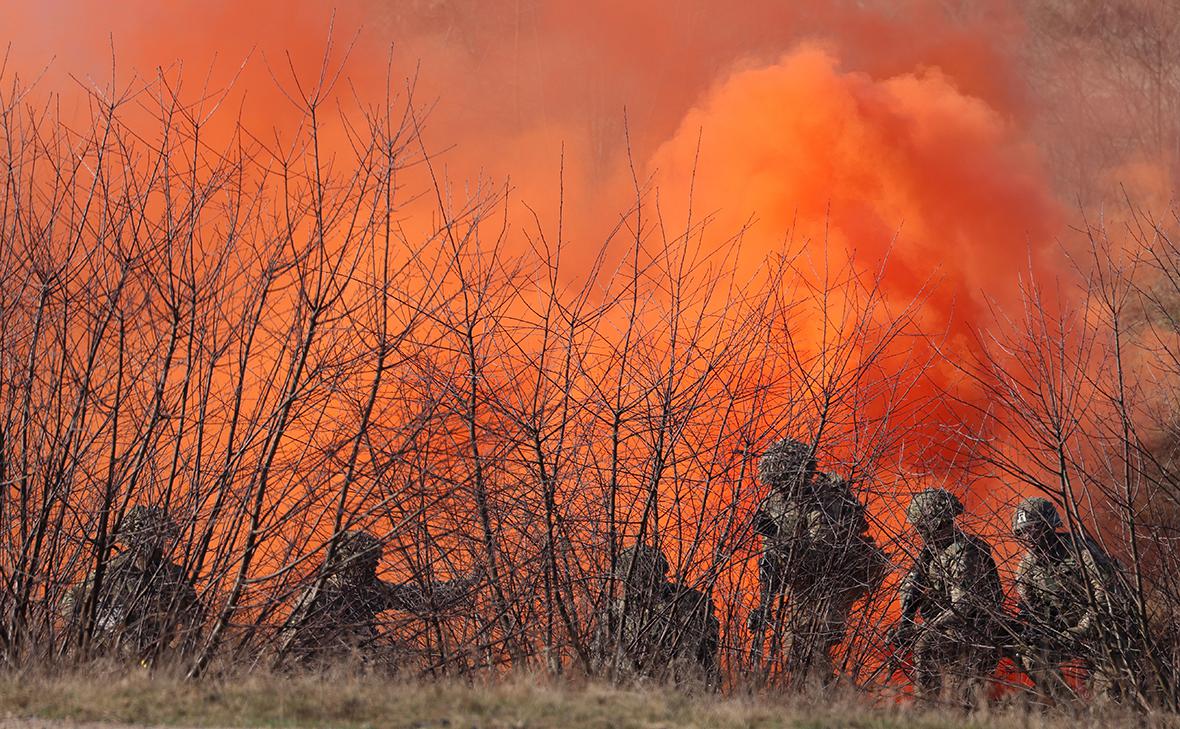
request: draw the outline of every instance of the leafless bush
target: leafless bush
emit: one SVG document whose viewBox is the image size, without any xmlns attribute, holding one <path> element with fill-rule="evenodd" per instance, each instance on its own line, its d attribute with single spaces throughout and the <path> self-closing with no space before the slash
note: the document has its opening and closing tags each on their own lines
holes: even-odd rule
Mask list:
<svg viewBox="0 0 1180 729">
<path fill-rule="evenodd" d="M 919 551 L 900 516 L 911 492 L 960 477 L 1005 477 L 1016 493 L 1045 492 L 1065 505 L 1070 527 L 1088 529 L 1126 559 L 1142 637 L 1151 643 L 1154 685 L 1173 697 L 1175 657 L 1155 626 L 1175 616 L 1174 493 L 1177 255 L 1162 225 L 1133 228 L 1137 256 L 1126 263 L 1095 227 L 1081 295 L 1058 307 L 1031 284 L 1023 317 L 982 333 L 972 361 L 953 351 L 974 396 L 930 385 L 931 371 L 950 348 L 917 325 L 924 293 L 899 308 L 886 289 L 886 270 L 863 271 L 836 251 L 823 258 L 783 249 L 752 275 L 735 264 L 744 231 L 717 234 L 685 204 L 686 223 L 673 231 L 648 179 L 634 178 L 634 197 L 587 270 L 569 268 L 563 218 L 516 227 L 510 190 L 487 181 L 455 189 L 431 152 L 412 81 L 371 111 L 344 90 L 342 65 L 327 63 L 314 83 L 283 85 L 302 121 L 293 135 L 263 138 L 224 117 L 219 95 L 190 102 L 170 76 L 91 89 L 85 123 L 65 119 L 15 82 L 0 97 L 4 171 L 0 201 L 0 526 L 0 654 L 12 666 L 80 660 L 96 652 L 94 619 L 66 630 L 59 608 L 69 588 L 89 575 L 99 580 L 116 551 L 112 536 L 133 504 L 163 504 L 182 529 L 172 557 L 197 587 L 205 618 L 190 642 L 154 650 L 194 676 L 214 667 L 283 663 L 277 640 L 299 592 L 323 585 L 343 532 L 363 528 L 386 539 L 386 573 L 428 595 L 438 580 L 478 572 L 484 585 L 456 610 L 385 616 L 382 636 L 403 670 L 425 674 L 531 670 L 591 672 L 594 626 L 613 598 L 620 550 L 635 542 L 653 542 L 667 554 L 677 581 L 711 595 L 721 624 L 721 662 L 726 685 L 779 680 L 790 670 L 779 650 L 753 651 L 746 620 L 759 590 L 752 511 L 764 495 L 750 456 L 786 434 L 813 443 L 822 467 L 848 479 L 869 508 L 873 534 L 903 568 Z M 883 625 L 896 612 L 888 589 L 859 606 L 840 655 L 843 672 L 859 682 L 880 674 Z M 974 524 L 1004 551 L 1006 514 L 991 512 Z M 955 413 L 967 416 L 956 433 L 936 426 Z"/>
<path fill-rule="evenodd" d="M 612 591 L 609 575 L 623 544 L 657 540 L 687 583 L 712 590 L 724 619 L 727 666 L 746 667 L 741 603 L 753 580 L 748 514 L 757 498 L 746 455 L 782 432 L 803 433 L 868 489 L 901 431 L 897 392 L 917 379 L 927 362 L 898 359 L 911 314 L 884 311 L 879 276 L 863 280 L 850 268 L 787 255 L 751 281 L 733 267 L 740 234 L 716 247 L 702 220 L 670 233 L 644 179 L 590 271 L 566 271 L 562 225 L 511 228 L 503 189 L 483 183 L 459 199 L 428 153 L 411 84 L 372 113 L 326 113 L 340 93 L 340 68 L 326 63 L 316 83 L 284 86 L 302 121 L 293 137 L 264 140 L 236 123 L 226 133 L 219 96 L 190 103 L 170 76 L 88 89 L 89 116 L 76 124 L 14 81 L 3 96 L 3 378 L 3 655 L 12 665 L 86 654 L 95 625 L 64 632 L 59 608 L 68 587 L 105 566 L 116 550 L 111 538 L 131 505 L 165 505 L 184 533 L 172 556 L 197 586 L 207 619 L 185 664 L 198 673 L 214 659 L 251 662 L 287 617 L 295 592 L 323 577 L 317 567 L 345 528 L 365 528 L 387 537 L 397 578 L 428 586 L 434 578 L 483 569 L 487 587 L 463 614 L 393 622 L 387 632 L 419 651 L 421 670 L 464 671 L 503 665 L 589 668 L 587 635 Z"/>
</svg>

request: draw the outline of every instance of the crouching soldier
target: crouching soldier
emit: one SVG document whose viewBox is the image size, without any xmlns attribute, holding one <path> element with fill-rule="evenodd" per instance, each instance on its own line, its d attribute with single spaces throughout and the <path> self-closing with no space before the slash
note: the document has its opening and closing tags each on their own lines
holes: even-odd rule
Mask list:
<svg viewBox="0 0 1180 729">
<path fill-rule="evenodd" d="M 766 628 L 772 615 L 785 630 L 773 634 L 772 645 L 781 637 L 787 654 L 787 668 L 796 686 L 814 677 L 825 683 L 834 678 L 833 650 L 843 641 L 851 609 L 856 602 L 879 588 L 890 566 L 886 556 L 869 535 L 864 505 L 855 497 L 847 481 L 833 474 L 817 473 L 809 445 L 786 438 L 773 444 L 759 460 L 759 479 L 770 489 L 755 515 L 754 526 L 763 539 L 763 550 L 759 563 L 761 600 L 749 620 L 756 655 L 761 655 Z"/>
<path fill-rule="evenodd" d="M 1058 699 L 1070 694 L 1060 667 L 1067 662 L 1080 659 L 1087 671 L 1094 694 L 1117 699 L 1135 686 L 1136 647 L 1133 604 L 1119 579 L 1119 564 L 1091 540 L 1083 536 L 1060 532 L 1063 523 L 1054 505 L 1045 498 L 1024 498 L 1013 514 L 1013 533 L 1026 549 L 1016 575 L 1016 588 L 1021 605 L 1017 620 L 1021 663 L 1041 692 Z"/>
<path fill-rule="evenodd" d="M 280 660 L 289 657 L 299 664 L 316 665 L 354 660 L 364 664 L 393 667 L 379 647 L 380 635 L 377 615 L 387 610 L 402 610 L 420 614 L 449 609 L 467 598 L 481 579 L 479 574 L 456 580 L 430 583 L 427 590 L 408 583 L 397 584 L 381 580 L 376 573 L 383 551 L 383 543 L 365 531 L 345 531 L 339 535 L 334 555 L 322 565 L 317 583 L 310 586 L 300 595 L 280 634 Z"/>
<path fill-rule="evenodd" d="M 133 658 L 146 665 L 167 649 L 188 647 L 196 638 L 204 614 L 193 585 L 180 566 L 170 560 L 168 554 L 178 534 L 177 527 L 163 508 L 138 505 L 128 510 L 114 532 L 114 542 L 124 549 L 66 593 L 60 608 L 71 633 L 101 652 L 112 652 Z"/>
<path fill-rule="evenodd" d="M 960 700 L 970 704 L 998 663 L 999 652 L 995 645 L 1001 613 L 1002 593 L 997 569 L 988 544 L 977 536 L 966 534 L 957 527 L 954 518 L 963 512 L 963 505 L 954 495 L 943 489 L 928 489 L 915 495 L 907 510 L 907 519 L 920 536 L 923 547 L 900 586 L 901 619 L 891 639 L 895 647 L 910 649 L 913 659 L 915 687 L 920 698 L 935 699 L 942 691 L 944 675 L 951 680 Z"/>
<path fill-rule="evenodd" d="M 621 551 L 615 572 L 622 585 L 622 596 L 611 603 L 596 629 L 594 651 L 600 668 L 613 669 L 616 675 L 652 678 L 677 682 L 700 681 L 715 689 L 719 681 L 718 659 L 719 625 L 711 598 L 708 594 L 666 580 L 670 565 L 661 550 L 652 546 L 637 544 Z"/>
</svg>

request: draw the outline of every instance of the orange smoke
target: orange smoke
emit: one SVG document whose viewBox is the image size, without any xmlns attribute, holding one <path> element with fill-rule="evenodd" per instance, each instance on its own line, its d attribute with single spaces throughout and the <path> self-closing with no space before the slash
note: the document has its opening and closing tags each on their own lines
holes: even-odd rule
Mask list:
<svg viewBox="0 0 1180 729">
<path fill-rule="evenodd" d="M 334 62 L 352 54 L 330 103 L 349 106 L 391 90 L 404 95 L 410 76 L 430 144 L 441 151 L 439 171 L 459 185 L 479 177 L 510 183 L 513 204 L 526 203 L 550 226 L 556 219 L 559 165 L 564 169 L 564 235 L 572 244 L 565 275 L 578 276 L 588 268 L 600 242 L 634 199 L 632 169 L 656 182 L 662 211 L 674 221 L 688 207 L 690 179 L 696 221 L 711 216 L 706 238 L 724 240 L 752 217 L 738 269 L 755 277 L 768 254 L 801 246 L 812 261 L 839 260 L 858 272 L 874 272 L 888 258 L 883 289 L 893 311 L 921 302 L 913 316 L 926 331 L 948 333 L 941 346 L 956 351 L 993 301 L 1014 304 L 1018 272 L 1052 265 L 1047 252 L 1062 220 L 1033 148 L 1022 131 L 1029 101 L 1007 47 L 1022 31 L 1019 16 L 999 1 L 950 17 L 935 0 L 869 3 L 834 0 L 805 7 L 771 1 L 722 6 L 715 2 L 592 3 L 425 0 L 389 4 L 357 0 L 342 4 L 334 14 L 315 1 L 128 3 L 57 2 L 12 4 L 0 9 L 0 21 L 13 43 L 10 65 L 27 78 L 48 62 L 42 85 L 76 100 L 67 73 L 85 87 L 108 82 L 113 45 L 119 88 L 134 87 L 131 69 L 143 76 L 181 64 L 190 95 L 210 99 L 235 82 L 222 107 L 240 109 L 245 125 L 263 139 L 298 116 L 275 82 L 294 94 L 318 74 L 325 44 L 332 38 Z M 926 375 L 923 396 L 958 379 L 945 363 Z M 529 251 L 520 235 L 509 242 Z"/>
<path fill-rule="evenodd" d="M 892 341 L 881 366 L 911 367 L 930 358 L 936 363 L 901 394 L 930 444 L 965 414 L 919 408 L 960 383 L 953 356 L 968 349 L 970 332 L 988 321 L 990 304 L 1015 305 L 1018 273 L 1049 267 L 1062 216 L 1022 126 L 1028 99 L 1007 59 L 1005 43 L 1020 26 L 1000 1 L 966 19 L 947 20 L 934 0 L 870 3 L 833 0 L 808 8 L 775 0 L 724 5 L 716 2 L 516 2 L 477 0 L 421 0 L 382 4 L 357 0 L 338 9 L 329 77 L 349 47 L 351 58 L 326 105 L 350 107 L 412 88 L 439 173 L 458 187 L 480 178 L 512 187 L 510 218 L 522 226 L 535 209 L 544 228 L 554 226 L 560 201 L 569 254 L 564 275 L 582 280 L 605 237 L 643 188 L 659 201 L 661 223 L 677 238 L 690 205 L 694 222 L 708 221 L 699 245 L 707 250 L 746 227 L 736 270 L 745 278 L 791 290 L 799 281 L 764 281 L 768 258 L 785 251 L 804 251 L 794 275 L 822 280 L 825 269 L 869 277 L 883 269 L 884 316 L 910 309 L 915 324 L 933 337 Z M 113 39 L 119 89 L 136 87 L 130 69 L 152 78 L 156 67 L 184 63 L 185 98 L 218 102 L 265 143 L 300 116 L 275 83 L 298 96 L 285 51 L 303 88 L 315 80 L 328 36 L 329 13 L 316 1 L 133 3 L 95 4 L 69 0 L 0 7 L 0 22 L 14 43 L 12 66 L 26 78 L 56 55 L 42 85 L 81 105 L 67 73 L 86 87 L 108 83 Z M 839 319 L 840 299 L 827 311 L 803 309 L 790 326 L 802 345 L 815 347 L 827 317 Z M 857 405 L 870 420 L 907 407 L 885 392 Z M 907 451 L 903 468 L 926 469 L 931 448 Z M 837 470 L 857 454 L 828 451 L 822 467 Z M 326 157 L 347 140 L 338 125 L 326 132 Z M 532 249 L 518 228 L 505 238 L 522 256 Z M 753 571 L 723 575 L 721 583 L 752 585 Z M 631 242 L 619 240 L 608 251 L 620 259 Z M 218 147 L 216 126 L 201 138 Z M 936 345 L 951 359 L 931 358 Z M 726 539 L 744 528 L 724 526 Z M 689 493 L 686 512 L 699 505 Z M 414 204 L 404 211 L 413 226 Z M 353 28 L 364 28 L 351 47 Z M 418 204 L 434 207 L 429 193 Z"/>
<path fill-rule="evenodd" d="M 672 199 L 687 199 L 683 182 L 695 175 L 697 206 L 715 214 L 721 230 L 736 230 L 751 213 L 758 219 L 750 233 L 749 262 L 756 266 L 763 251 L 775 249 L 788 231 L 815 252 L 848 252 L 861 267 L 875 268 L 889 256 L 887 284 L 902 304 L 929 283 L 939 284 L 927 307 L 934 326 L 977 324 L 987 296 L 1011 304 L 1018 273 L 1042 262 L 1042 250 L 1062 223 L 1032 148 L 1000 112 L 958 89 L 953 80 L 935 69 L 880 79 L 842 69 L 833 52 L 809 45 L 793 52 L 772 65 L 736 73 L 708 93 L 702 103 L 687 114 L 676 133 L 653 158 L 666 188 L 677 191 Z"/>
</svg>

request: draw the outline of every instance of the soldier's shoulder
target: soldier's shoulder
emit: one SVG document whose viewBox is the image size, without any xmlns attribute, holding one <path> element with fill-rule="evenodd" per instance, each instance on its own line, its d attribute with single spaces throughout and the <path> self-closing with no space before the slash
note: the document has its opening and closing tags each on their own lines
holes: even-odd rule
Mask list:
<svg viewBox="0 0 1180 729">
<path fill-rule="evenodd" d="M 124 552 L 112 554 L 103 567 L 103 581 L 108 584 L 125 578 L 134 568 L 134 563 L 129 554 Z M 85 576 L 82 581 L 77 584 L 75 589 L 87 589 L 94 584 L 98 576 L 98 570 L 91 570 Z"/>
<path fill-rule="evenodd" d="M 700 590 L 678 582 L 669 583 L 669 593 L 672 598 L 687 602 L 703 602 L 712 603 L 712 597 L 711 590 L 707 589 Z"/>
<path fill-rule="evenodd" d="M 313 602 L 322 603 L 332 600 L 348 593 L 351 585 L 338 574 L 333 574 L 325 577 L 321 581 L 313 575 L 307 577 L 304 586 L 298 593 L 296 603 L 302 605 L 309 605 Z"/>
<path fill-rule="evenodd" d="M 715 606 L 710 589 L 698 589 L 679 583 L 669 583 L 667 595 L 667 599 L 674 604 L 677 610 L 701 613 L 714 614 Z"/>
<path fill-rule="evenodd" d="M 790 500 L 784 494 L 777 490 L 771 490 L 762 500 L 758 506 L 761 510 L 773 516 L 786 510 L 791 506 Z"/>
<path fill-rule="evenodd" d="M 1118 561 L 1104 549 L 1097 542 L 1085 535 L 1071 533 L 1066 538 L 1066 546 L 1071 556 L 1076 555 L 1080 556 L 1083 560 L 1104 571 L 1114 571 L 1120 569 Z"/>
<path fill-rule="evenodd" d="M 680 620 L 699 626 L 706 631 L 716 631 L 718 624 L 715 607 L 710 590 L 698 590 L 682 584 L 672 583 L 669 592 L 670 598 L 673 602 L 673 611 L 680 616 Z"/>
<path fill-rule="evenodd" d="M 615 622 L 623 619 L 627 612 L 628 603 L 622 596 L 610 598 L 606 603 L 601 612 L 599 619 L 608 622 Z"/>
<path fill-rule="evenodd" d="M 119 552 L 112 555 L 106 564 L 105 569 L 107 574 L 118 575 L 134 569 L 135 567 L 133 556 L 130 552 Z M 95 574 L 92 572 L 91 577 Z"/>
<path fill-rule="evenodd" d="M 1015 578 L 1019 580 L 1039 569 L 1041 561 L 1039 557 L 1031 550 L 1026 550 L 1021 556 L 1016 569 Z"/>
<path fill-rule="evenodd" d="M 991 559 L 992 549 L 990 543 L 978 535 L 960 531 L 960 535 L 947 549 L 948 555 L 965 558 L 984 558 Z"/>
<path fill-rule="evenodd" d="M 848 488 L 835 488 L 833 489 L 826 489 L 816 494 L 809 505 L 813 509 L 818 510 L 832 518 L 838 518 L 862 505 Z"/>
<path fill-rule="evenodd" d="M 1106 550 L 1101 547 L 1096 541 L 1085 535 L 1076 533 L 1069 533 L 1066 538 L 1070 546 L 1079 551 L 1083 550 L 1096 557 L 1109 560 L 1113 559 Z"/>
</svg>

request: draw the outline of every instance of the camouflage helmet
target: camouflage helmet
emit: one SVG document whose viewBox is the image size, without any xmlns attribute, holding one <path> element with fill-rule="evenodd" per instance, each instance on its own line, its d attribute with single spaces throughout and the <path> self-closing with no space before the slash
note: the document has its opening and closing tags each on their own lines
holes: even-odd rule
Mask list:
<svg viewBox="0 0 1180 729">
<path fill-rule="evenodd" d="M 1012 522 L 1013 534 L 1018 535 L 1030 527 L 1044 527 L 1051 531 L 1062 528 L 1062 521 L 1056 508 L 1052 502 L 1042 497 L 1030 497 L 1022 500 L 1014 510 Z"/>
<path fill-rule="evenodd" d="M 789 438 L 785 438 L 775 442 L 765 450 L 759 461 L 759 477 L 762 482 L 771 486 L 788 486 L 801 476 L 805 476 L 816 468 L 811 446 L 800 441 Z"/>
<path fill-rule="evenodd" d="M 366 531 L 358 530 L 349 530 L 341 533 L 338 538 L 335 559 L 337 563 L 350 565 L 355 564 L 362 564 L 379 560 L 383 552 L 383 545 L 378 538 Z"/>
<path fill-rule="evenodd" d="M 914 526 L 929 525 L 934 525 L 951 521 L 965 510 L 960 500 L 950 492 L 941 488 L 932 488 L 923 490 L 913 496 L 906 511 L 907 520 Z"/>
<path fill-rule="evenodd" d="M 175 524 L 169 517 L 165 509 L 155 506 L 136 505 L 129 509 L 124 515 L 118 529 L 117 538 L 119 542 L 133 549 L 161 546 L 177 536 L 178 530 Z"/>
<path fill-rule="evenodd" d="M 619 552 L 616 572 L 621 576 L 626 577 L 630 575 L 657 575 L 662 577 L 668 573 L 670 566 L 667 559 L 661 550 L 654 546 L 637 543 Z"/>
</svg>

